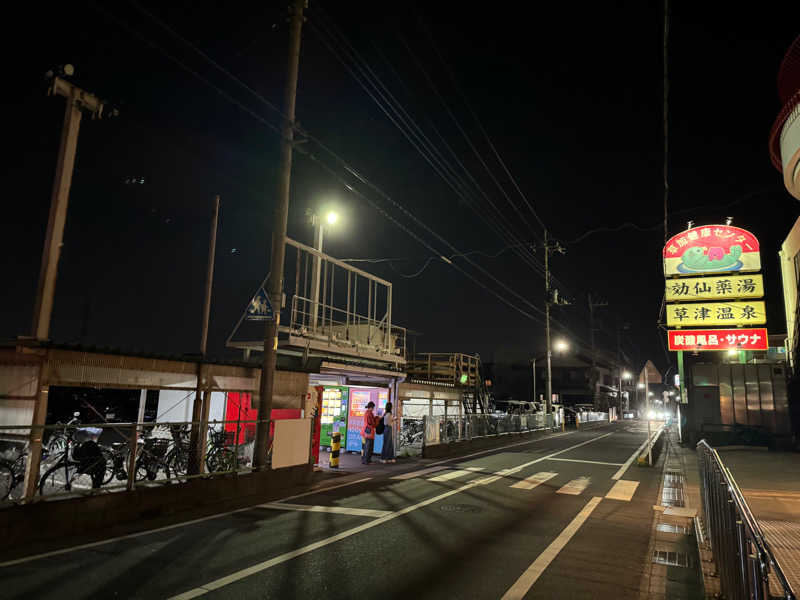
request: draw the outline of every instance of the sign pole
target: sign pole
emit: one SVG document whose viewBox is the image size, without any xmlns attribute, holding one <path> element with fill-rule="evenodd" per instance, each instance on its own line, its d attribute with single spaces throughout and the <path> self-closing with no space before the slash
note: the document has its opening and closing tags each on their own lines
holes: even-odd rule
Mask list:
<svg viewBox="0 0 800 600">
<path fill-rule="evenodd" d="M 685 404 L 689 403 L 685 393 L 686 388 L 685 385 L 684 362 L 684 355 L 683 351 L 678 351 L 678 360 L 679 382 L 680 403 Z"/>
</svg>

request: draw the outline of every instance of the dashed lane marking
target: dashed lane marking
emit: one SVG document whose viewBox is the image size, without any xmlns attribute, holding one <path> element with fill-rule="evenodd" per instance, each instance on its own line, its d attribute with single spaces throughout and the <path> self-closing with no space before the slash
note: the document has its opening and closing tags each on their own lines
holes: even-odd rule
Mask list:
<svg viewBox="0 0 800 600">
<path fill-rule="evenodd" d="M 632 498 L 639 485 L 639 481 L 618 480 L 606 495 L 605 498 L 629 502 Z"/>
<path fill-rule="evenodd" d="M 389 479 L 396 480 L 404 480 L 413 478 L 432 473 L 450 468 L 446 466 L 435 466 L 402 474 L 400 475 L 393 476 Z"/>
<path fill-rule="evenodd" d="M 590 485 L 590 477 L 580 477 L 570 481 L 559 489 L 556 493 L 571 495 L 579 495 Z"/>
<path fill-rule="evenodd" d="M 469 467 L 469 468 L 453 470 L 433 477 L 427 480 L 433 482 L 438 482 L 445 481 L 457 478 L 471 473 L 478 472 L 485 470 L 485 467 Z"/>
<path fill-rule="evenodd" d="M 534 488 L 558 475 L 558 473 L 552 472 L 539 472 L 531 476 L 510 486 L 511 488 L 529 490 Z"/>
</svg>

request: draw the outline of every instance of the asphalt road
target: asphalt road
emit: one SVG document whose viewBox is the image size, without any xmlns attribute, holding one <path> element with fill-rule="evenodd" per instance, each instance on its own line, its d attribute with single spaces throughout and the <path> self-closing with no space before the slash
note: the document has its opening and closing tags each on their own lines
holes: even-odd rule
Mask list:
<svg viewBox="0 0 800 600">
<path fill-rule="evenodd" d="M 439 464 L 398 477 L 372 476 L 369 480 L 137 536 L 0 566 L 0 598 L 317 598 L 326 600 L 340 598 L 637 598 L 647 557 L 653 510 L 659 486 L 659 472 L 633 465 L 621 473 L 647 435 L 640 423 L 625 422 L 593 430 L 559 434 Z"/>
</svg>

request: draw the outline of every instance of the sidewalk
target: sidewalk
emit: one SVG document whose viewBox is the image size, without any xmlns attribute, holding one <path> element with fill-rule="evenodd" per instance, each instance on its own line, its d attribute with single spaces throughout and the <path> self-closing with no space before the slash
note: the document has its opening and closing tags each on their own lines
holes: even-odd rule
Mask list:
<svg viewBox="0 0 800 600">
<path fill-rule="evenodd" d="M 776 558 L 795 593 L 800 593 L 800 454 L 792 452 L 771 452 L 764 449 L 745 447 L 721 447 L 716 448 L 722 461 L 727 466 L 740 488 L 754 516 L 758 522 Z"/>
</svg>

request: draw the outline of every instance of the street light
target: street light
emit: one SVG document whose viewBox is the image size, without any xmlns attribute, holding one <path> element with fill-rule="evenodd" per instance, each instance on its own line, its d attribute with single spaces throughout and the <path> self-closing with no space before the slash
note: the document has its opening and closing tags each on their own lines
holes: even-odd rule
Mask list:
<svg viewBox="0 0 800 600">
<path fill-rule="evenodd" d="M 312 307 L 311 316 L 312 330 L 316 330 L 319 311 L 321 271 L 321 257 L 314 254 L 312 274 Z M 313 209 L 308 209 L 306 213 L 310 218 L 311 223 L 314 228 L 314 248 L 322 254 L 323 246 L 324 229 L 321 217 Z M 335 225 L 339 219 L 338 213 L 333 210 L 329 210 L 325 216 L 326 223 L 330 226 Z"/>
<path fill-rule="evenodd" d="M 542 358 L 543 356 L 535 357 L 531 359 L 532 364 L 533 384 L 533 391 L 534 401 L 538 400 L 536 393 L 536 362 L 538 358 Z M 566 340 L 560 339 L 555 341 L 554 348 L 557 352 L 566 352 L 569 348 L 569 344 Z"/>
</svg>

